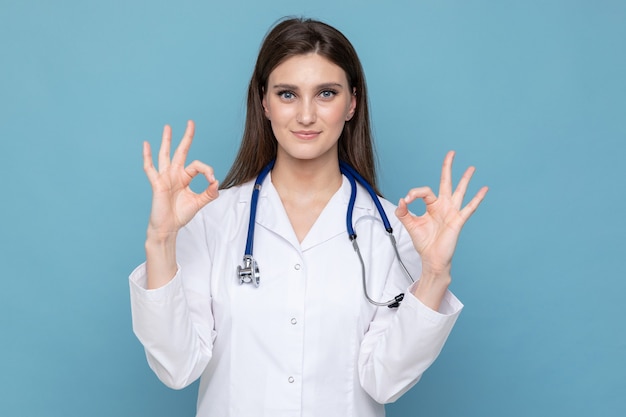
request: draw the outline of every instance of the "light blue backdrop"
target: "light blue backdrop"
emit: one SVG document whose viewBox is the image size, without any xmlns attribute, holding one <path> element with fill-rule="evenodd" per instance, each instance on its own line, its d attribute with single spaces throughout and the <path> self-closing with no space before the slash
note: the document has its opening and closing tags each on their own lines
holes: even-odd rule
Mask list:
<svg viewBox="0 0 626 417">
<path fill-rule="evenodd" d="M 163 124 L 171 123 L 178 138 L 188 118 L 198 125 L 192 156 L 213 164 L 222 179 L 234 155 L 242 129 L 245 89 L 261 38 L 276 18 L 293 14 L 321 18 L 343 30 L 359 51 L 369 82 L 383 191 L 394 202 L 414 185 L 436 185 L 441 161 L 447 149 L 457 149 L 456 177 L 468 163 L 478 166 L 472 191 L 485 183 L 491 187 L 487 200 L 467 226 L 458 247 L 452 289 L 467 306 L 438 361 L 425 375 L 422 382 L 388 410 L 389 416 L 626 416 L 625 234 L 626 70 L 626 2 L 616 0 L 438 1 L 274 0 L 261 2 L 159 1 L 62 1 L 0 0 L 0 167 L 2 186 L 0 250 L 0 416 L 193 416 L 196 386 L 181 392 L 165 389 L 151 372 L 131 330 L 127 275 L 141 260 L 151 191 L 142 171 L 141 142 L 147 139 L 157 146 Z"/>
</svg>

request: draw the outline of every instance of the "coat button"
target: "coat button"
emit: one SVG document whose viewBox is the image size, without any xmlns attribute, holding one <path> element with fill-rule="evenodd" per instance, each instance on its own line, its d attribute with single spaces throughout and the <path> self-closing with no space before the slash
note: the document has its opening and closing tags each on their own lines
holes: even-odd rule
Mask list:
<svg viewBox="0 0 626 417">
<path fill-rule="evenodd" d="M 299 270 L 301 269 L 301 265 L 299 264 L 295 264 L 294 267 L 295 270 Z"/>
<path fill-rule="evenodd" d="M 298 324 L 297 323 L 297 322 L 296 318 L 292 318 L 290 321 L 292 325 Z"/>
<path fill-rule="evenodd" d="M 290 383 L 293 383 L 295 380 L 291 375 L 288 379 L 289 384 Z"/>
</svg>

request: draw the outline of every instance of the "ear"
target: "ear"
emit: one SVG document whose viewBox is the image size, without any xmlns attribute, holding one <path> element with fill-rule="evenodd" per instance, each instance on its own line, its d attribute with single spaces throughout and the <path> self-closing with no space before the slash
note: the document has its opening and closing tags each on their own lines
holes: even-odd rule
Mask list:
<svg viewBox="0 0 626 417">
<path fill-rule="evenodd" d="M 262 104 L 265 116 L 265 117 L 269 119 L 269 113 L 267 105 L 267 98 L 265 93 L 263 93 Z"/>
<path fill-rule="evenodd" d="M 351 120 L 354 115 L 356 109 L 357 101 L 356 92 L 356 88 L 353 88 L 353 92 L 352 93 L 347 115 L 346 117 L 346 121 L 347 121 Z"/>
</svg>

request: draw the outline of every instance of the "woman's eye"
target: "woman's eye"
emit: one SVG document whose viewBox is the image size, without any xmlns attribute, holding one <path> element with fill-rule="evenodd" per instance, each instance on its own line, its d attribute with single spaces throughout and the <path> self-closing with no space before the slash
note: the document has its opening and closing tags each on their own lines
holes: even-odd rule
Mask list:
<svg viewBox="0 0 626 417">
<path fill-rule="evenodd" d="M 293 92 L 287 91 L 283 91 L 278 93 L 279 97 L 286 100 L 291 100 L 296 97 L 295 96 Z"/>
<path fill-rule="evenodd" d="M 320 93 L 320 97 L 325 98 L 323 99 L 328 99 L 333 97 L 337 94 L 336 91 L 330 90 L 325 90 Z"/>
</svg>

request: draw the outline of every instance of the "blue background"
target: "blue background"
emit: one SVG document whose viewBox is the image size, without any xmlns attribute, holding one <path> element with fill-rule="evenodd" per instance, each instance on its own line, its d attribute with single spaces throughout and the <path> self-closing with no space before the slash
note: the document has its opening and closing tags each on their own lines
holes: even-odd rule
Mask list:
<svg viewBox="0 0 626 417">
<path fill-rule="evenodd" d="M 193 416 L 197 387 L 174 392 L 161 385 L 146 364 L 142 349 L 131 330 L 127 275 L 142 259 L 151 190 L 142 170 L 141 141 L 157 146 L 163 124 L 171 123 L 178 138 L 188 118 L 197 121 L 197 134 L 191 156 L 212 164 L 222 179 L 237 149 L 242 129 L 246 87 L 261 39 L 270 25 L 283 15 L 303 15 L 322 19 L 341 29 L 357 47 L 367 73 L 384 194 L 394 202 L 414 185 L 437 186 L 440 164 L 447 149 L 457 149 L 456 179 L 469 163 L 478 167 L 471 193 L 484 184 L 491 186 L 487 199 L 465 228 L 456 254 L 452 289 L 467 306 L 438 361 L 416 387 L 388 409 L 388 416 L 626 416 L 625 245 L 626 57 L 626 2 L 605 0 L 449 1 L 274 0 L 261 2 L 159 1 L 58 1 L 0 0 L 0 178 L 2 182 L 0 248 L 0 416 Z"/>
</svg>

